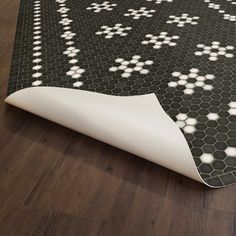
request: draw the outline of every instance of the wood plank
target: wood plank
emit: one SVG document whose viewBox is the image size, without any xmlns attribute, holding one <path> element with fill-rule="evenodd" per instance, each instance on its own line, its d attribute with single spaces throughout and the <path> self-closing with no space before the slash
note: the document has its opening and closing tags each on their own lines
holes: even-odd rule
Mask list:
<svg viewBox="0 0 236 236">
<path fill-rule="evenodd" d="M 11 236 L 18 235 L 16 236 L 35 235 L 56 235 L 61 236 L 68 235 L 72 236 L 85 235 L 95 235 L 96 231 L 98 233 L 103 222 L 98 219 L 92 219 L 80 217 L 71 216 L 71 215 L 62 214 L 54 212 L 45 211 L 28 207 L 23 207 L 19 209 L 9 223 L 5 226 L 3 232 L 2 230 L 3 235 L 7 235 Z"/>
</svg>

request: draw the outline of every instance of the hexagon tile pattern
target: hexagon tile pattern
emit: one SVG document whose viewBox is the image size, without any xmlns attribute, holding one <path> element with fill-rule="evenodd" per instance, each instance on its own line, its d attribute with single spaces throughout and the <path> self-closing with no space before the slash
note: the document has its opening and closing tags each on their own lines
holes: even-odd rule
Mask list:
<svg viewBox="0 0 236 236">
<path fill-rule="evenodd" d="M 115 0 L 108 1 L 92 0 L 79 1 L 75 0 L 34 0 L 30 1 L 22 0 L 21 2 L 8 90 L 8 95 L 21 89 L 33 86 L 52 86 L 86 90 L 120 96 L 128 96 L 155 93 L 163 108 L 176 123 L 182 131 L 188 143 L 200 174 L 207 183 L 213 186 L 225 186 L 236 182 L 236 9 L 232 1 L 218 0 L 142 0 L 138 1 L 126 0 L 121 1 Z"/>
</svg>

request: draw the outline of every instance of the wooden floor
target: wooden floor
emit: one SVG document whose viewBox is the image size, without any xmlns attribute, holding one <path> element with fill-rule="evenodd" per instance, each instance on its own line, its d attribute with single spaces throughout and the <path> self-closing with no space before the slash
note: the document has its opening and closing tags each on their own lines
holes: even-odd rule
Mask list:
<svg viewBox="0 0 236 236">
<path fill-rule="evenodd" d="M 6 236 L 11 235 L 84 235 L 127 235 L 190 236 L 208 235 L 221 236 L 236 236 L 236 185 L 222 189 L 216 190 L 210 189 L 185 177 L 132 155 L 28 113 L 3 103 L 7 92 L 7 85 L 14 38 L 19 0 L 0 0 L 0 94 L 1 98 L 0 111 L 1 116 L 0 123 L 0 235 Z"/>
</svg>

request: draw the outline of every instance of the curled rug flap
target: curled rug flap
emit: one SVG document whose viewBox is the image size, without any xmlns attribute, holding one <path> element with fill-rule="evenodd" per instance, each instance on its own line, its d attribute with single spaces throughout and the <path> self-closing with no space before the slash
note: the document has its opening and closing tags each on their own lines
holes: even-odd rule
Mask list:
<svg viewBox="0 0 236 236">
<path fill-rule="evenodd" d="M 35 88 L 28 88 L 20 90 L 8 96 L 5 101 L 8 103 L 74 130 L 144 158 L 187 176 L 200 182 L 204 182 L 198 172 L 188 145 L 181 131 L 169 116 L 165 112 L 154 94 L 138 96 L 121 97 L 101 94 L 86 91 L 63 88 L 49 87 L 37 87 Z"/>
</svg>

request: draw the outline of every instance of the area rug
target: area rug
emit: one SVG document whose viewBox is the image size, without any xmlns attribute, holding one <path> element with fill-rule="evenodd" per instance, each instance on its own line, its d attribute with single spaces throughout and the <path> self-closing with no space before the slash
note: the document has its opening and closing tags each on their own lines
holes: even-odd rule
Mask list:
<svg viewBox="0 0 236 236">
<path fill-rule="evenodd" d="M 212 187 L 221 187 L 236 183 L 236 0 L 111 0 L 107 1 L 99 0 L 21 0 L 8 91 L 6 102 L 122 149 L 164 166 Z"/>
</svg>

